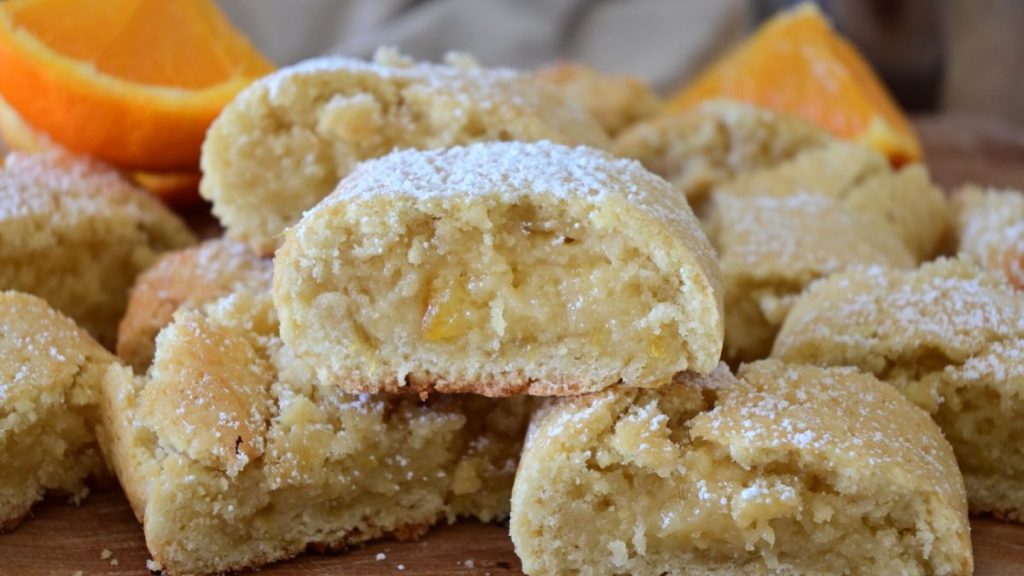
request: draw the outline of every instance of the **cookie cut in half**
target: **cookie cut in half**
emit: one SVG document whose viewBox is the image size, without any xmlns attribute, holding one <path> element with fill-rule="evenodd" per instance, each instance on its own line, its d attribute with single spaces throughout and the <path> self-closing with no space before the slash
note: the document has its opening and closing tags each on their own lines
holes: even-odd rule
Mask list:
<svg viewBox="0 0 1024 576">
<path fill-rule="evenodd" d="M 965 481 L 972 512 L 987 512 L 1024 522 L 1024 384 L 1024 296 L 1012 288 L 998 273 L 987 273 L 969 261 L 948 259 L 926 264 L 914 272 L 856 267 L 817 283 L 796 301 L 776 340 L 772 355 L 788 361 L 831 366 L 854 366 L 876 375 L 933 416 L 954 448 Z"/>
<path fill-rule="evenodd" d="M 467 57 L 452 57 L 447 65 L 419 63 L 384 48 L 372 62 L 336 57 L 319 58 L 287 67 L 247 87 L 220 114 L 209 130 L 203 145 L 201 164 L 204 171 L 199 193 L 213 203 L 213 210 L 234 240 L 245 242 L 264 255 L 279 247 L 280 233 L 326 196 L 359 162 L 384 155 L 398 148 L 433 149 L 484 141 L 526 141 L 549 140 L 572 145 L 608 146 L 608 137 L 595 119 L 536 77 L 506 69 L 484 69 Z"/>
<path fill-rule="evenodd" d="M 720 281 L 713 251 L 681 194 L 633 161 L 617 159 L 597 150 L 544 143 L 485 143 L 439 151 L 402 151 L 362 165 L 289 232 L 274 264 L 274 301 L 281 319 L 282 339 L 317 370 L 321 382 L 355 392 L 472 392 L 496 396 L 515 394 L 562 395 L 596 391 L 610 386 L 653 387 L 667 384 L 678 371 L 710 372 L 718 362 L 723 338 Z"/>
<path fill-rule="evenodd" d="M 71 495 L 76 501 L 88 492 L 84 483 L 88 477 L 108 474 L 93 431 L 97 422 L 101 380 L 105 371 L 116 359 L 72 321 L 35 296 L 8 291 L 0 293 L 0 531 L 12 528 L 29 513 L 30 507 L 49 492 Z"/>
<path fill-rule="evenodd" d="M 267 285 L 261 290 L 241 289 L 197 309 L 181 309 L 158 336 L 154 362 L 146 376 L 135 376 L 128 367 L 111 368 L 103 382 L 101 444 L 143 526 L 147 547 L 164 575 L 210 574 L 256 567 L 307 551 L 342 550 L 382 536 L 414 540 L 434 523 L 467 516 L 489 521 L 507 517 L 512 482 L 528 416 L 529 398 L 494 400 L 473 396 L 437 397 L 424 402 L 413 396 L 348 395 L 339 389 L 316 386 L 310 373 L 281 346 Z"/>
<path fill-rule="evenodd" d="M 743 366 L 735 379 L 724 366 L 706 378 L 686 377 L 658 390 L 613 389 L 596 394 L 552 401 L 534 415 L 513 489 L 511 535 L 526 574 L 632 575 L 890 574 L 967 575 L 972 572 L 972 555 L 963 483 L 948 443 L 928 416 L 874 377 L 847 369 L 826 369 L 764 361 Z"/>
<path fill-rule="evenodd" d="M 182 221 L 155 198 L 131 185 L 112 169 L 94 162 L 56 152 L 48 153 L 10 153 L 0 161 L 0 290 L 9 289 L 37 295 L 84 327 L 102 344 L 112 349 L 115 344 L 117 325 L 123 313 L 129 291 L 137 275 L 153 263 L 162 252 L 185 247 L 195 242 L 194 237 Z"/>
</svg>

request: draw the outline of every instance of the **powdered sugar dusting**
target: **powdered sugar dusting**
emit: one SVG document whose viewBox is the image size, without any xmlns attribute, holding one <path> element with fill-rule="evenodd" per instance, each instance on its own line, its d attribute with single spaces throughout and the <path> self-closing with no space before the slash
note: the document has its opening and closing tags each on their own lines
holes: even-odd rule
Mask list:
<svg viewBox="0 0 1024 576">
<path fill-rule="evenodd" d="M 723 274 L 775 282 L 804 281 L 829 274 L 855 264 L 909 267 L 914 264 L 914 258 L 893 230 L 869 216 L 844 209 L 838 199 L 809 194 L 796 194 L 780 197 L 720 195 L 716 195 L 712 240 L 721 255 Z"/>
<path fill-rule="evenodd" d="M 915 272 L 856 267 L 817 283 L 796 303 L 777 340 L 776 354 L 787 357 L 818 349 L 821 342 L 836 342 L 843 357 L 834 361 L 858 364 L 866 358 L 914 358 L 922 351 L 938 350 L 953 364 L 961 363 L 984 351 L 993 343 L 1024 339 L 1024 300 L 999 278 L 985 273 L 969 262 L 958 260 L 940 260 L 925 265 Z"/>
<path fill-rule="evenodd" d="M 22 218 L 48 218 L 49 226 L 55 227 L 69 221 L 82 220 L 94 215 L 118 211 L 129 213 L 139 220 L 150 220 L 152 211 L 165 213 L 166 209 L 157 201 L 132 186 L 111 169 L 100 163 L 58 152 L 29 153 L 11 152 L 4 157 L 0 178 L 0 223 Z M 4 232 L 0 226 L 0 236 Z"/>
<path fill-rule="evenodd" d="M 73 322 L 36 297 L 12 291 L 0 292 L 0 437 L 19 430 L 35 421 L 41 408 L 65 404 L 73 394 L 77 403 L 87 398 L 94 402 L 99 392 L 95 387 L 84 386 L 78 377 L 89 366 L 114 361 L 113 357 Z"/>
<path fill-rule="evenodd" d="M 735 387 L 722 396 L 715 409 L 695 418 L 694 435 L 725 443 L 733 457 L 743 465 L 757 465 L 790 453 L 798 461 L 832 470 L 842 484 L 844 477 L 875 477 L 882 483 L 894 468 L 920 475 L 922 485 L 934 484 L 950 494 L 962 493 L 962 485 L 950 471 L 956 469 L 951 450 L 926 414 L 916 409 L 893 389 L 871 377 L 849 368 L 823 368 L 787 365 L 774 360 L 745 365 L 737 375 L 746 385 Z M 744 491 L 745 497 L 754 498 L 760 494 L 760 488 L 753 486 Z"/>
<path fill-rule="evenodd" d="M 308 212 L 299 227 L 320 211 L 334 206 L 377 196 L 411 197 L 419 200 L 495 196 L 502 202 L 513 204 L 527 196 L 563 199 L 582 199 L 596 207 L 605 206 L 613 199 L 623 200 L 653 217 L 652 225 L 665 224 L 688 233 L 679 235 L 710 261 L 713 253 L 684 197 L 663 179 L 648 172 L 636 161 L 616 158 L 598 150 L 582 146 L 573 148 L 544 141 L 533 143 L 511 142 L 482 143 L 442 150 L 422 151 L 408 150 L 395 152 L 379 159 L 363 163 L 317 208 Z"/>
</svg>

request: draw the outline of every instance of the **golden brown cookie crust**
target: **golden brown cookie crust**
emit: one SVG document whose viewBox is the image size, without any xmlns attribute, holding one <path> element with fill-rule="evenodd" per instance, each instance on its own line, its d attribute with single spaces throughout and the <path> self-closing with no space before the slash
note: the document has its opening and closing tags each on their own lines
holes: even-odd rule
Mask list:
<svg viewBox="0 0 1024 576">
<path fill-rule="evenodd" d="M 319 387 L 279 341 L 267 286 L 261 290 L 242 288 L 198 309 L 181 309 L 158 336 L 155 361 L 145 376 L 134 375 L 128 367 L 115 366 L 105 376 L 100 442 L 144 528 L 149 552 L 167 574 L 203 574 L 257 567 L 307 551 L 343 550 L 381 537 L 416 538 L 435 522 L 471 516 L 487 522 L 507 516 L 510 486 L 528 417 L 528 399 L 490 400 L 473 396 L 438 396 L 425 402 L 409 396 L 357 396 Z"/>
<path fill-rule="evenodd" d="M 151 365 L 157 333 L 172 320 L 174 312 L 183 307 L 196 308 L 242 287 L 269 287 L 272 275 L 272 262 L 261 258 L 244 245 L 227 239 L 217 239 L 205 242 L 195 247 L 166 254 L 138 278 L 130 294 L 124 316 L 121 320 L 118 331 L 117 353 L 119 357 L 133 367 L 137 373 L 143 373 Z"/>
</svg>

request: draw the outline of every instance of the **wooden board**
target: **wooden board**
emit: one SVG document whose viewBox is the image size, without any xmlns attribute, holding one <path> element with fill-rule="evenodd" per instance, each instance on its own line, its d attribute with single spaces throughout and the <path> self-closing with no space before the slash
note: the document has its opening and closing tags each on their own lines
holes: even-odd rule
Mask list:
<svg viewBox="0 0 1024 576">
<path fill-rule="evenodd" d="M 33 509 L 33 516 L 15 531 L 0 536 L 0 576 L 60 576 L 145 575 L 148 556 L 141 529 L 117 487 L 100 488 L 77 507 L 52 498 Z M 381 542 L 341 555 L 307 555 L 262 569 L 259 573 L 274 576 L 321 576 L 342 574 L 354 576 L 407 575 L 517 575 L 522 574 L 505 527 L 466 522 L 434 529 L 421 541 L 408 543 Z M 933 175 L 940 184 L 950 189 L 969 181 L 1024 189 L 1024 136 L 1018 131 L 974 119 L 945 117 L 918 120 Z M 1024 574 L 1024 527 L 987 518 L 974 518 L 972 524 L 977 576 L 1007 576 Z"/>
<path fill-rule="evenodd" d="M 57 500 L 49 500 L 36 507 L 33 517 L 12 533 L 0 536 L 0 576 L 71 576 L 81 570 L 80 576 L 145 576 L 150 574 L 144 565 L 149 556 L 145 548 L 142 532 L 122 494 L 114 487 L 90 495 L 78 508 Z M 401 574 L 405 576 L 510 576 L 522 574 L 505 527 L 465 522 L 436 528 L 419 541 L 402 543 L 383 541 L 340 555 L 306 555 L 262 569 L 257 574 L 269 576 L 375 576 Z M 983 518 L 972 521 L 977 576 L 1018 576 L 1024 573 L 1024 527 Z"/>
</svg>

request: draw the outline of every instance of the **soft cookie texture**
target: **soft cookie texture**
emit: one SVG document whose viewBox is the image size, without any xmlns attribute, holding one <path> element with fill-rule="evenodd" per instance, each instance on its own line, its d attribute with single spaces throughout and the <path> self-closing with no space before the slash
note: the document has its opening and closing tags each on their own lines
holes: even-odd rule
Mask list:
<svg viewBox="0 0 1024 576">
<path fill-rule="evenodd" d="M 614 389 L 591 395 L 551 401 L 534 416 L 513 488 L 511 535 L 526 574 L 632 575 L 884 574 L 969 575 L 973 567 L 963 483 L 948 443 L 928 416 L 874 377 L 847 369 L 826 369 L 764 361 L 743 366 L 735 379 L 724 366 L 707 378 L 681 377 L 672 385 L 656 390 Z"/>
<path fill-rule="evenodd" d="M 317 370 L 321 382 L 354 392 L 473 392 L 497 396 L 513 394 L 562 395 L 600 390 L 612 385 L 654 387 L 668 383 L 676 372 L 688 369 L 707 374 L 717 364 L 722 344 L 722 309 L 718 270 L 711 247 L 681 194 L 633 161 L 617 159 L 597 150 L 544 143 L 486 143 L 440 151 L 402 151 L 362 165 L 290 231 L 274 265 L 274 301 L 281 318 L 283 339 Z"/>
<path fill-rule="evenodd" d="M 157 333 L 171 321 L 174 313 L 181 308 L 195 308 L 240 289 L 266 287 L 270 286 L 272 275 L 272 261 L 260 257 L 243 244 L 225 239 L 208 240 L 197 246 L 166 254 L 155 264 L 140 276 L 132 290 L 118 332 L 117 355 L 140 373 L 144 373 L 152 362 Z"/>
<path fill-rule="evenodd" d="M 618 155 L 639 160 L 650 170 L 676 185 L 696 208 L 701 208 L 715 186 L 746 172 L 770 167 L 795 157 L 802 152 L 815 149 L 834 140 L 826 132 L 806 122 L 772 111 L 737 102 L 716 99 L 682 112 L 656 116 L 632 126 L 617 136 L 612 148 Z"/>
<path fill-rule="evenodd" d="M 99 164 L 52 151 L 37 154 L 11 153 L 4 158 L 0 170 L 0 288 L 35 294 L 72 318 L 106 346 L 113 348 L 118 323 L 123 313 L 129 291 L 136 276 L 154 262 L 160 253 L 192 244 L 195 240 L 184 223 L 154 198 L 129 184 L 114 171 Z"/>
<path fill-rule="evenodd" d="M 448 66 L 414 62 L 390 50 L 381 50 L 373 63 L 338 57 L 322 58 L 287 67 L 251 85 L 226 107 L 212 125 L 203 146 L 201 194 L 213 203 L 213 210 L 232 238 L 249 244 L 260 253 L 270 253 L 280 244 L 280 233 L 334 189 L 338 181 L 358 163 L 403 148 L 430 149 L 492 140 L 553 141 L 574 145 L 608 146 L 608 137 L 593 118 L 536 77 L 504 69 L 483 69 L 466 57 L 452 58 Z"/>
<path fill-rule="evenodd" d="M 916 260 L 926 260 L 935 256 L 945 244 L 951 229 L 951 220 L 945 195 L 931 180 L 926 168 L 918 163 L 896 170 L 890 169 L 885 158 L 873 149 L 844 141 L 834 141 L 770 168 L 746 173 L 717 187 L 715 193 L 743 196 L 778 197 L 809 195 L 831 198 L 843 204 L 846 209 L 871 215 L 890 225 Z"/>
<path fill-rule="evenodd" d="M 890 227 L 873 216 L 844 209 L 841 203 L 831 198 L 808 195 L 781 197 L 737 196 L 722 194 L 717 197 L 707 230 L 719 254 L 725 287 L 725 304 L 726 318 L 724 358 L 733 364 L 766 357 L 794 299 L 814 280 L 856 264 L 912 268 L 917 261 Z"/>
<path fill-rule="evenodd" d="M 1024 289 L 1024 192 L 1013 190 L 983 189 L 976 186 L 966 186 L 954 195 L 953 203 L 958 244 L 958 249 L 974 258 L 985 267 L 1004 275 L 1017 289 Z"/>
<path fill-rule="evenodd" d="M 953 446 L 964 476 L 972 512 L 990 512 L 1019 521 L 1024 520 L 1024 375 L 1024 298 L 998 275 L 986 273 L 971 262 L 957 260 L 939 260 L 912 272 L 871 268 L 853 268 L 815 284 L 794 305 L 774 344 L 773 356 L 789 361 L 834 366 L 854 366 L 877 375 L 933 416 Z"/>
<path fill-rule="evenodd" d="M 29 513 L 30 507 L 48 493 L 62 493 L 78 499 L 87 493 L 84 482 L 90 476 L 105 475 L 106 470 L 93 430 L 97 422 L 101 377 L 115 358 L 72 321 L 35 296 L 8 291 L 0 293 L 0 531 L 12 528 Z"/>
<path fill-rule="evenodd" d="M 535 72 L 537 78 L 553 86 L 570 100 L 591 114 L 601 125 L 609 135 L 614 136 L 638 122 L 653 116 L 663 108 L 663 102 L 647 83 L 638 78 L 630 76 L 605 74 L 581 64 L 568 62 L 559 62 L 540 69 Z"/>
<path fill-rule="evenodd" d="M 715 188 L 705 228 L 719 255 L 725 288 L 726 331 L 725 358 L 732 363 L 765 358 L 792 301 L 812 281 L 856 264 L 911 268 L 936 254 L 945 242 L 949 229 L 949 214 L 943 193 L 932 184 L 925 169 L 915 165 L 894 172 L 876 151 L 853 144 L 835 141 L 770 168 L 743 174 Z"/>
<path fill-rule="evenodd" d="M 158 336 L 154 362 L 145 377 L 121 366 L 110 370 L 105 377 L 100 442 L 144 528 L 147 547 L 164 574 L 209 574 L 255 567 L 311 550 L 341 550 L 379 537 L 417 538 L 436 522 L 466 516 L 488 521 L 508 516 L 510 490 L 528 416 L 528 398 L 493 400 L 471 396 L 437 397 L 425 402 L 414 396 L 348 395 L 336 387 L 318 387 L 312 374 L 280 344 L 269 288 L 240 289 L 197 309 L 181 309 Z"/>
</svg>

